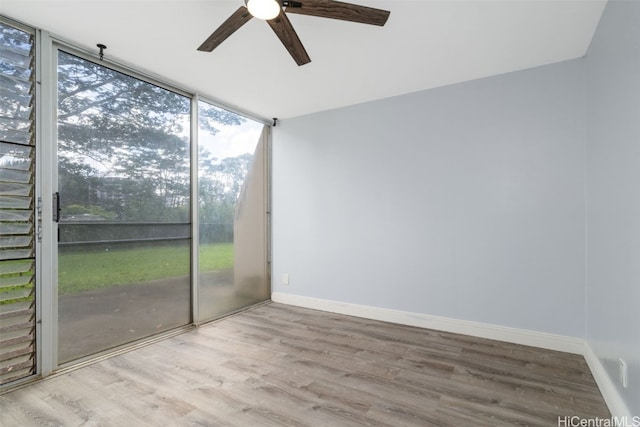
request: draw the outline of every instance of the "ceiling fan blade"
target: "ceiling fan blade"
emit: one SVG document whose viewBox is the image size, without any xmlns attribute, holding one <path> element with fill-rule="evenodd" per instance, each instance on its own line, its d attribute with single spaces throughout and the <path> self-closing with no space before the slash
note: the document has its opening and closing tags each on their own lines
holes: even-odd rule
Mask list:
<svg viewBox="0 0 640 427">
<path fill-rule="evenodd" d="M 374 25 L 384 26 L 390 14 L 389 11 L 332 0 L 298 0 L 300 1 L 283 2 L 285 6 L 289 3 L 288 7 L 286 7 L 286 12 L 348 21 Z"/>
<path fill-rule="evenodd" d="M 281 10 L 279 15 L 275 18 L 267 21 L 270 26 L 286 48 L 295 61 L 300 66 L 309 63 L 311 60 L 308 55 L 297 34 L 290 22 L 285 13 Z"/>
<path fill-rule="evenodd" d="M 218 46 L 232 34 L 249 21 L 253 17 L 245 6 L 242 6 L 237 10 L 208 37 L 197 50 L 202 51 L 210 52 Z"/>
</svg>

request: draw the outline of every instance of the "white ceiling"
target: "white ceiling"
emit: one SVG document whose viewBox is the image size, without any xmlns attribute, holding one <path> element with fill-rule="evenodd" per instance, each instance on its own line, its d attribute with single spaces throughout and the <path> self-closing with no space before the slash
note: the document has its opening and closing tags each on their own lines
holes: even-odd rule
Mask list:
<svg viewBox="0 0 640 427">
<path fill-rule="evenodd" d="M 160 76 L 226 104 L 264 118 L 286 118 L 532 67 L 580 57 L 585 54 L 607 0 L 353 0 L 358 4 L 390 10 L 391 14 L 385 28 L 299 15 L 288 15 L 313 62 L 299 68 L 266 23 L 254 18 L 210 54 L 195 50 L 233 11 L 243 4 L 243 0 L 0 0 L 1 14 L 48 31 L 54 35 L 97 53 L 96 43 L 107 44 L 106 56 Z"/>
</svg>

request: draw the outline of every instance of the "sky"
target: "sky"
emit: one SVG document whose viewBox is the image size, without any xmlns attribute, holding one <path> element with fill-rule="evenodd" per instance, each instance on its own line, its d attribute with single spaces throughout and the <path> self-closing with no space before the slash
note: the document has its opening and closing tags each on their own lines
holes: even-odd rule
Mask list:
<svg viewBox="0 0 640 427">
<path fill-rule="evenodd" d="M 219 132 L 214 136 L 201 130 L 199 134 L 199 145 L 212 153 L 213 157 L 220 159 L 228 157 L 235 157 L 242 154 L 247 153 L 253 154 L 257 145 L 259 137 L 263 127 L 262 123 L 247 119 L 242 125 L 218 125 Z"/>
</svg>

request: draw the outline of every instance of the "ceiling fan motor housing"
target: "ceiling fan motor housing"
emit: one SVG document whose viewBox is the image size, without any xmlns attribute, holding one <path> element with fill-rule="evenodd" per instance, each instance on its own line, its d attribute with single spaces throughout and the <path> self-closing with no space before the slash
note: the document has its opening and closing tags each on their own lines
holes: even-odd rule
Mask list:
<svg viewBox="0 0 640 427">
<path fill-rule="evenodd" d="M 386 23 L 390 14 L 389 11 L 332 0 L 245 0 L 247 6 L 242 6 L 235 12 L 212 33 L 197 50 L 210 52 L 214 49 L 253 17 L 266 20 L 269 25 L 295 61 L 299 66 L 309 63 L 311 60 L 285 12 L 347 21 L 382 26 Z"/>
</svg>

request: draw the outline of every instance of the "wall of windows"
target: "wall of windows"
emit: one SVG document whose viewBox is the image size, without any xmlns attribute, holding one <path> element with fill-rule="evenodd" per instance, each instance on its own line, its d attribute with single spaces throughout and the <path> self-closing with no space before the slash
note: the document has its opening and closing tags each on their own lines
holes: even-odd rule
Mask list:
<svg viewBox="0 0 640 427">
<path fill-rule="evenodd" d="M 11 347 L 14 352 L 20 351 L 21 375 L 1 378 L 8 386 L 37 372 L 46 375 L 56 369 L 164 333 L 210 320 L 270 298 L 267 252 L 269 127 L 263 122 L 216 106 L 189 92 L 152 79 L 57 42 L 45 32 L 35 44 L 37 31 L 23 34 L 7 20 L 3 21 L 0 53 L 11 53 L 12 62 L 21 60 L 42 73 L 39 98 L 33 82 L 26 96 L 5 91 L 5 81 L 18 81 L 5 60 L 0 58 L 3 97 L 19 98 L 41 114 L 41 122 L 22 123 L 24 111 L 5 108 L 0 112 L 0 191 L 2 258 L 0 321 L 1 340 L 16 340 L 15 325 L 24 322 L 24 345 Z M 8 242 L 17 242 L 17 224 L 29 233 L 24 260 L 8 259 Z M 9 124 L 30 130 L 31 140 L 8 141 Z M 9 313 L 10 301 L 24 305 L 19 308 L 22 317 Z M 25 208 L 24 221 L 9 220 L 18 214 L 16 203 Z M 36 363 L 36 328 L 42 328 L 38 341 L 41 360 Z M 35 173 L 36 147 L 42 147 L 38 161 L 40 173 Z M 24 184 L 8 178 L 29 174 Z M 36 208 L 36 194 L 42 194 L 40 208 Z M 27 49 L 16 54 L 16 46 Z"/>
</svg>

